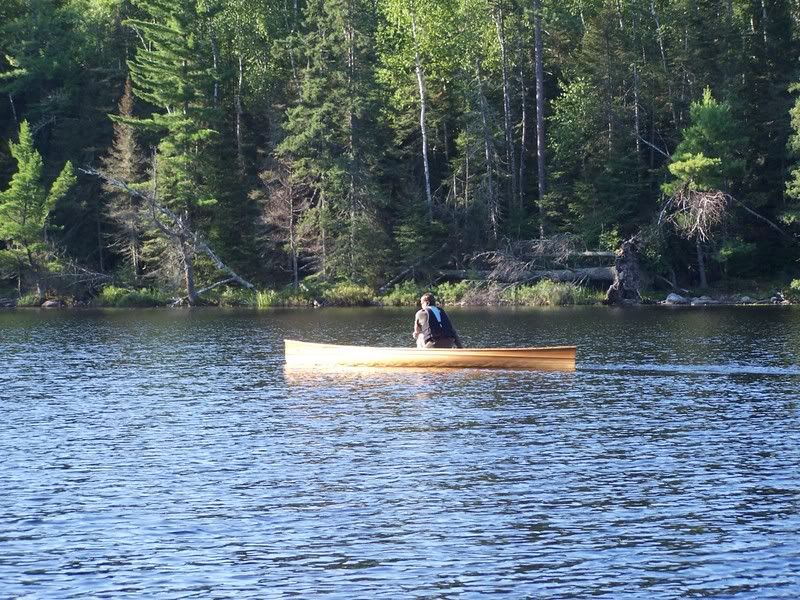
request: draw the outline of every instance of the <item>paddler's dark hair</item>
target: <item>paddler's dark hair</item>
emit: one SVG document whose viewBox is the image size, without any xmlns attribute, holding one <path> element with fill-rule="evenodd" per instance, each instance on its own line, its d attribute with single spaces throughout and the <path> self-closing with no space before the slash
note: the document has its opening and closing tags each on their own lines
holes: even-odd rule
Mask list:
<svg viewBox="0 0 800 600">
<path fill-rule="evenodd" d="M 421 297 L 421 302 L 427 302 L 430 306 L 434 306 L 436 302 L 435 298 L 433 293 L 427 292 Z"/>
</svg>

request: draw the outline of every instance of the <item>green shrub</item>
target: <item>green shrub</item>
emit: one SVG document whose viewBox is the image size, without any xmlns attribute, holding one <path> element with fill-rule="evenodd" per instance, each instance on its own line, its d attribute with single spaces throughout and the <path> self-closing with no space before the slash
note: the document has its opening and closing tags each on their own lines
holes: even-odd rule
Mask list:
<svg viewBox="0 0 800 600">
<path fill-rule="evenodd" d="M 399 284 L 395 284 L 389 292 L 379 299 L 385 306 L 414 306 L 422 294 L 422 290 L 414 281 L 406 281 Z"/>
<path fill-rule="evenodd" d="M 757 245 L 754 243 L 750 243 L 737 239 L 729 239 L 724 242 L 718 251 L 712 258 L 723 266 L 726 275 L 750 275 L 758 272 L 757 251 Z"/>
<path fill-rule="evenodd" d="M 260 309 L 278 306 L 280 298 L 278 292 L 271 290 L 263 290 L 255 292 L 255 306 Z"/>
<path fill-rule="evenodd" d="M 163 292 L 156 290 L 143 288 L 138 290 L 132 290 L 120 287 L 109 285 L 102 289 L 100 293 L 93 302 L 95 306 L 124 308 L 129 307 L 148 307 L 161 306 L 166 305 L 169 299 Z"/>
<path fill-rule="evenodd" d="M 503 291 L 501 295 L 501 300 L 510 304 L 532 306 L 558 306 L 596 303 L 602 299 L 602 293 L 570 282 L 556 282 L 549 280 L 541 280 L 535 284 L 511 286 Z"/>
<path fill-rule="evenodd" d="M 326 304 L 338 306 L 362 306 L 372 304 L 374 300 L 374 292 L 370 287 L 346 282 L 339 282 L 323 289 L 321 296 L 323 300 Z"/>
<path fill-rule="evenodd" d="M 18 299 L 16 306 L 21 307 L 37 307 L 41 305 L 42 301 L 36 294 L 31 293 L 23 296 Z"/>
<path fill-rule="evenodd" d="M 800 279 L 793 279 L 790 284 L 788 290 L 785 295 L 788 299 L 794 302 L 800 302 Z"/>
<path fill-rule="evenodd" d="M 251 307 L 257 305 L 257 293 L 251 290 L 242 288 L 230 288 L 226 287 L 218 294 L 216 300 L 220 306 L 235 307 L 240 306 Z"/>
<path fill-rule="evenodd" d="M 599 236 L 599 248 L 609 251 L 616 251 L 622 245 L 622 239 L 617 226 L 608 231 L 603 231 Z"/>
<path fill-rule="evenodd" d="M 463 281 L 459 282 L 444 282 L 436 286 L 434 293 L 438 303 L 445 305 L 449 305 L 458 304 L 470 290 L 474 287 L 472 283 L 468 281 Z"/>
</svg>

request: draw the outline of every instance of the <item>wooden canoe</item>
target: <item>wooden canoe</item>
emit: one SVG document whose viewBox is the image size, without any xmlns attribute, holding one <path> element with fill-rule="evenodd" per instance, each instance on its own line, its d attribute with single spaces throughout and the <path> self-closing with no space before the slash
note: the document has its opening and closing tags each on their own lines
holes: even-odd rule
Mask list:
<svg viewBox="0 0 800 600">
<path fill-rule="evenodd" d="M 562 346 L 531 348 L 476 348 L 454 349 L 425 349 L 394 347 L 349 346 L 303 342 L 285 339 L 286 367 L 291 368 L 330 367 L 369 367 L 386 368 L 399 367 L 422 368 L 478 368 L 531 369 L 555 371 L 573 371 L 575 367 L 576 346 Z"/>
</svg>

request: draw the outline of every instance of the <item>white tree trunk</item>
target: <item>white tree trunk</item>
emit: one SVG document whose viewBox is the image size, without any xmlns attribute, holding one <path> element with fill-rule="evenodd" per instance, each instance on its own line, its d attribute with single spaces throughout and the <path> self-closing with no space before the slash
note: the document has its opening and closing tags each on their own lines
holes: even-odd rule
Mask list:
<svg viewBox="0 0 800 600">
<path fill-rule="evenodd" d="M 543 55 L 543 49 L 540 0 L 533 0 L 534 14 L 535 77 L 536 81 L 536 111 L 538 188 L 539 234 L 542 240 L 545 236 L 544 220 L 545 222 L 544 199 L 546 191 L 545 154 L 544 94 Z"/>
<path fill-rule="evenodd" d="M 426 117 L 427 104 L 426 101 L 426 91 L 423 70 L 419 51 L 416 21 L 416 16 L 412 8 L 412 35 L 415 53 L 415 71 L 417 80 L 420 106 L 420 114 L 419 118 L 422 141 L 422 149 L 425 183 L 425 193 L 429 218 L 432 219 L 432 207 L 433 203 L 432 198 L 430 178 L 430 171 L 428 153 L 428 141 Z"/>
<path fill-rule="evenodd" d="M 522 61 L 520 61 L 519 75 L 520 89 L 520 102 L 521 108 L 520 127 L 521 131 L 520 140 L 520 150 L 518 174 L 518 192 L 519 196 L 518 200 L 519 206 L 524 206 L 525 169 L 526 165 L 527 143 L 527 100 L 528 88 L 526 84 L 524 69 L 522 65 Z"/>
<path fill-rule="evenodd" d="M 243 147 L 242 122 L 243 109 L 242 108 L 243 72 L 243 61 L 241 55 L 238 58 L 238 72 L 237 91 L 235 97 L 235 104 L 236 116 L 235 131 L 237 150 L 237 161 L 241 173 L 245 173 L 245 163 Z"/>
<path fill-rule="evenodd" d="M 488 196 L 488 205 L 490 232 L 493 239 L 497 238 L 498 234 L 499 218 L 497 202 L 494 186 L 493 175 L 494 168 L 493 165 L 494 152 L 489 125 L 487 111 L 488 113 L 487 103 L 483 89 L 482 74 L 480 60 L 476 58 L 476 73 L 480 103 L 482 124 L 484 139 L 484 149 L 486 165 Z"/>
<path fill-rule="evenodd" d="M 671 79 L 667 64 L 665 50 L 663 33 L 660 25 L 660 21 L 655 6 L 655 0 L 650 0 L 650 11 L 655 23 L 657 38 L 664 75 L 666 79 L 668 91 L 668 96 L 667 100 L 670 108 L 674 127 L 678 127 L 678 120 L 673 101 L 673 95 Z"/>
<path fill-rule="evenodd" d="M 515 165 L 516 161 L 512 129 L 511 100 L 510 79 L 508 73 L 508 63 L 506 47 L 504 15 L 501 4 L 494 13 L 497 35 L 501 53 L 501 62 L 503 93 L 504 121 L 504 129 L 505 137 L 507 169 L 511 176 L 511 187 L 510 202 L 515 202 L 517 198 L 517 179 Z"/>
</svg>

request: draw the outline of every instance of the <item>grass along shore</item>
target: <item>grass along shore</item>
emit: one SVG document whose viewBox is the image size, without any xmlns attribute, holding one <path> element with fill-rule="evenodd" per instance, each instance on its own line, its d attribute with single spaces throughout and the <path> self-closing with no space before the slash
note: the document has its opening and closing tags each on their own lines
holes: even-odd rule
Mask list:
<svg viewBox="0 0 800 600">
<path fill-rule="evenodd" d="M 203 299 L 206 306 L 254 308 L 336 306 L 340 307 L 371 306 L 411 307 L 416 305 L 422 293 L 432 291 L 443 306 L 564 306 L 601 304 L 606 291 L 576 284 L 543 280 L 530 284 L 502 284 L 471 280 L 452 283 L 447 282 L 428 287 L 410 281 L 395 285 L 388 293 L 380 294 L 370 287 L 347 282 L 329 283 L 301 283 L 298 288 L 288 287 L 255 291 L 231 287 L 222 287 L 208 293 Z M 161 290 L 144 288 L 134 289 L 111 285 L 104 287 L 92 300 L 79 302 L 71 298 L 59 297 L 55 303 L 65 306 L 135 308 L 171 306 L 175 300 L 175 295 Z M 793 303 L 800 302 L 800 280 L 794 280 L 788 285 L 781 286 L 765 283 L 742 282 L 708 290 L 684 290 L 686 296 L 709 296 L 724 304 L 737 304 L 737 298 L 750 298 L 759 301 L 779 293 Z M 0 298 L 1 306 L 38 307 L 43 302 L 30 293 L 18 299 Z M 663 299 L 668 292 L 659 291 L 644 294 L 645 300 L 654 303 Z"/>
<path fill-rule="evenodd" d="M 505 285 L 474 281 L 438 284 L 431 288 L 412 282 L 397 283 L 387 294 L 379 294 L 370 287 L 347 282 L 329 283 L 301 283 L 297 289 L 290 287 L 254 291 L 232 287 L 221 287 L 204 295 L 204 305 L 224 307 L 246 307 L 262 309 L 277 307 L 296 307 L 415 306 L 423 292 L 431 291 L 436 295 L 438 302 L 446 306 L 463 305 L 554 306 L 598 304 L 604 297 L 605 292 L 571 283 L 560 283 L 543 280 L 533 284 Z M 146 288 L 130 288 L 110 285 L 101 289 L 97 296 L 85 302 L 62 296 L 51 299 L 51 303 L 66 306 L 137 308 L 171 306 L 175 301 L 175 295 L 164 291 Z M 43 302 L 31 293 L 15 300 L 6 297 L 6 306 L 39 307 Z"/>
</svg>

